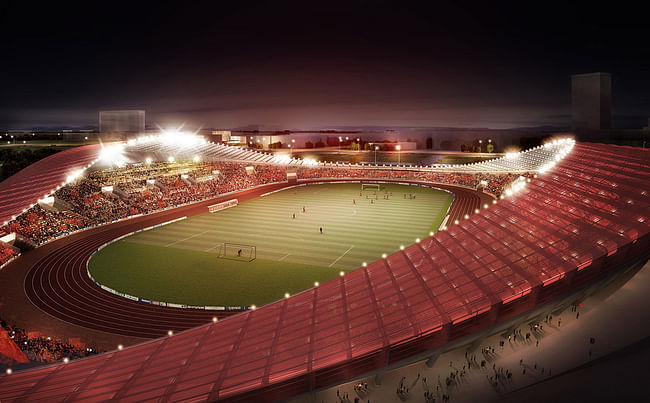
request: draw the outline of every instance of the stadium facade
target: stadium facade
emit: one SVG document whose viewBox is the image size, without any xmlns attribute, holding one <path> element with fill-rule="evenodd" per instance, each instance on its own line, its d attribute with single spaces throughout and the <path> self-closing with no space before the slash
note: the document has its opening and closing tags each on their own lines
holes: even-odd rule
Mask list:
<svg viewBox="0 0 650 403">
<path fill-rule="evenodd" d="M 405 175 L 430 171 L 454 173 L 506 172 L 523 174 L 502 196 L 441 231 L 356 270 L 285 299 L 170 336 L 70 363 L 47 366 L 0 377 L 0 400 L 106 400 L 110 399 L 192 401 L 275 401 L 311 391 L 420 358 L 450 344 L 512 320 L 648 258 L 650 242 L 649 207 L 650 160 L 647 150 L 561 140 L 530 150 L 483 163 L 461 166 L 411 167 L 381 167 L 382 181 L 398 181 Z M 163 161 L 172 153 L 178 158 L 200 158 L 286 166 L 295 165 L 323 169 L 322 181 L 332 180 L 331 171 L 362 172 L 369 179 L 378 168 L 303 161 L 198 141 L 181 149 L 176 142 L 158 138 L 149 138 L 120 145 L 120 158 L 137 160 L 148 154 Z M 63 171 L 44 174 L 33 188 L 23 190 L 24 202 L 12 204 L 10 198 L 0 199 L 3 218 L 17 215 L 32 195 L 49 193 L 82 175 L 85 168 L 99 168 L 104 161 L 97 148 L 86 147 L 60 154 L 71 157 L 66 167 L 80 169 L 72 175 Z M 21 185 L 18 180 L 0 186 L 0 192 Z M 86 164 L 71 161 L 83 154 L 90 162 Z"/>
</svg>

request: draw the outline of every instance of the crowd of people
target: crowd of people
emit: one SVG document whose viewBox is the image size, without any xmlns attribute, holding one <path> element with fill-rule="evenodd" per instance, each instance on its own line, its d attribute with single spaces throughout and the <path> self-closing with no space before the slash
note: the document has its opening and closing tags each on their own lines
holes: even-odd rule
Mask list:
<svg viewBox="0 0 650 403">
<path fill-rule="evenodd" d="M 19 251 L 15 248 L 1 241 L 0 242 L 0 266 L 11 260 L 13 258 L 19 254 Z"/>
<path fill-rule="evenodd" d="M 91 172 L 55 192 L 55 199 L 59 205 L 57 209 L 36 205 L 0 229 L 7 233 L 14 232 L 38 246 L 63 234 L 128 217 L 204 200 L 219 195 L 265 184 L 285 181 L 287 177 L 286 167 L 273 165 L 255 165 L 227 162 L 176 163 L 157 162 L 128 164 L 120 167 Z M 479 174 L 446 173 L 427 171 L 376 169 L 363 169 L 346 167 L 297 167 L 297 179 L 338 178 L 412 180 L 428 182 L 450 184 L 483 189 L 498 196 L 507 184 L 519 176 L 511 174 L 500 175 L 483 173 Z"/>
<path fill-rule="evenodd" d="M 55 238 L 63 234 L 69 233 L 87 227 L 89 222 L 87 218 L 72 211 L 66 211 L 46 210 L 39 205 L 35 205 L 25 213 L 18 216 L 0 229 L 0 231 L 8 233 L 14 232 L 31 241 L 38 245 Z"/>
<path fill-rule="evenodd" d="M 500 196 L 504 189 L 515 179 L 519 177 L 519 174 L 461 173 L 403 170 L 363 169 L 349 167 L 311 168 L 304 168 L 300 167 L 297 172 L 298 179 L 341 178 L 364 179 L 371 179 L 414 180 L 427 182 L 457 185 L 474 188 L 476 189 L 481 188 L 497 197 Z"/>
<path fill-rule="evenodd" d="M 49 337 L 45 337 L 40 335 L 30 337 L 29 333 L 24 329 L 9 324 L 0 318 L 0 324 L 20 350 L 21 350 L 30 361 L 41 363 L 48 363 L 60 361 L 66 358 L 70 360 L 86 357 L 91 355 L 99 353 L 92 348 L 80 347 Z"/>
</svg>

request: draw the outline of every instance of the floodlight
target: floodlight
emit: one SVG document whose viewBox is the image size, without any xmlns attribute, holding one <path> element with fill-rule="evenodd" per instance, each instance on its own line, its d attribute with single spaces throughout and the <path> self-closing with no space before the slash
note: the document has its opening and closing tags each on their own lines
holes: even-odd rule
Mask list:
<svg viewBox="0 0 650 403">
<path fill-rule="evenodd" d="M 119 351 L 123 350 L 123 346 L 124 345 L 120 344 L 117 346 L 118 350 L 121 350 Z"/>
<path fill-rule="evenodd" d="M 168 330 L 167 334 L 168 336 L 172 336 L 173 335 L 173 331 L 172 330 Z"/>
</svg>

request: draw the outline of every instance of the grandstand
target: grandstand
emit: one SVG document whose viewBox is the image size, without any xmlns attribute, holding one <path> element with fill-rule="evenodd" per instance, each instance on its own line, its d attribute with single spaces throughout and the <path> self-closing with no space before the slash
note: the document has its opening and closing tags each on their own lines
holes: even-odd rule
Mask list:
<svg viewBox="0 0 650 403">
<path fill-rule="evenodd" d="M 274 401 L 334 384 L 396 364 L 407 364 L 417 357 L 499 323 L 503 323 L 648 257 L 650 159 L 646 150 L 559 140 L 531 150 L 468 166 L 398 167 L 365 167 L 301 161 L 198 141 L 180 149 L 165 139 L 149 138 L 121 145 L 117 159 L 99 162 L 84 174 L 74 174 L 61 181 L 63 170 L 34 185 L 19 206 L 4 196 L 0 201 L 3 217 L 15 216 L 1 230 L 14 232 L 55 250 L 60 236 L 83 229 L 90 230 L 74 259 L 83 262 L 96 247 L 129 228 L 112 223 L 145 213 L 150 214 L 171 207 L 183 206 L 164 215 L 185 214 L 195 205 L 206 211 L 214 196 L 249 189 L 270 190 L 286 186 L 286 165 L 300 165 L 296 172 L 300 181 L 367 180 L 445 183 L 467 190 L 479 188 L 497 198 L 457 218 L 436 234 L 339 277 L 279 301 L 173 335 L 81 360 L 0 376 L 0 400 L 66 400 L 151 399 L 210 401 Z M 187 173 L 160 171 L 142 178 L 146 183 L 154 177 L 154 184 L 137 204 L 101 193 L 101 164 L 114 165 L 108 178 L 123 177 L 149 157 L 151 165 L 169 163 L 177 169 L 181 160 L 193 162 L 181 166 Z M 72 211 L 53 213 L 31 204 L 52 193 L 72 205 Z M 218 170 L 226 180 L 216 177 L 202 190 L 188 179 Z M 256 164 L 254 176 L 246 174 L 245 165 Z M 91 230 L 98 225 L 107 225 L 105 232 Z M 53 191 L 57 180 L 68 185 Z M 171 313 L 153 306 L 149 312 Z M 67 151 L 56 155 L 76 158 Z M 9 268 L 21 262 L 22 257 L 9 264 Z M 49 290 L 39 289 L 43 300 Z M 132 220 L 132 228 L 145 221 Z"/>
</svg>

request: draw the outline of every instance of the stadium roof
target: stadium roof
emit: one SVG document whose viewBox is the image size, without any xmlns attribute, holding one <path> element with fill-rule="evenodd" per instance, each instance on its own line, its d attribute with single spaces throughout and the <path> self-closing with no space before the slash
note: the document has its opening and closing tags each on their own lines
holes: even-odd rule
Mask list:
<svg viewBox="0 0 650 403">
<path fill-rule="evenodd" d="M 97 159 L 101 145 L 88 145 L 59 152 L 41 160 L 27 167 L 0 183 L 0 224 L 10 220 L 15 216 L 34 205 L 39 200 L 51 194 L 60 186 L 66 182 L 69 176 L 89 167 Z"/>
<path fill-rule="evenodd" d="M 447 342 L 538 304 L 648 253 L 650 160 L 648 150 L 580 143 L 562 161 L 511 196 L 436 235 L 336 279 L 269 305 L 168 337 L 70 363 L 43 367 L 0 378 L 0 399 L 106 400 L 111 399 L 148 400 L 208 400 L 246 398 L 246 393 L 265 391 L 264 399 L 296 393 L 349 378 Z"/>
<path fill-rule="evenodd" d="M 370 165 L 359 165 L 328 163 L 321 163 L 308 158 L 303 159 L 291 158 L 288 154 L 278 153 L 270 153 L 252 150 L 247 147 L 227 146 L 206 141 L 200 137 L 187 134 L 174 136 L 165 134 L 157 136 L 149 136 L 133 139 L 119 146 L 120 159 L 142 162 L 144 155 L 148 156 L 155 160 L 166 161 L 168 157 L 173 156 L 177 160 L 190 160 L 196 156 L 206 160 L 224 160 L 251 163 L 277 164 L 291 166 L 339 166 L 348 167 L 353 166 L 366 169 L 374 169 L 378 167 Z M 450 164 L 419 167 L 403 166 L 394 168 L 405 169 L 424 169 L 433 171 L 474 173 L 485 172 L 504 172 L 519 173 L 535 171 L 559 160 L 564 154 L 570 150 L 574 143 L 573 139 L 562 139 L 549 142 L 544 145 L 522 152 L 508 153 L 502 157 L 478 163 L 456 165 Z M 394 166 L 379 166 L 383 169 L 390 168 Z"/>
</svg>

